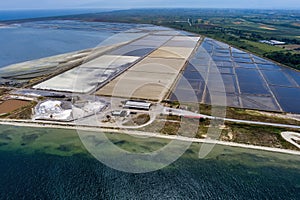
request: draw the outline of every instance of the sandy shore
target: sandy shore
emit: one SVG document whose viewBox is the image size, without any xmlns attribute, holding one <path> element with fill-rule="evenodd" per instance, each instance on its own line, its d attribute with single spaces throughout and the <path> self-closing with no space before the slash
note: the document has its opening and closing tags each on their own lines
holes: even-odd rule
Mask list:
<svg viewBox="0 0 300 200">
<path fill-rule="evenodd" d="M 126 134 L 136 136 L 152 137 L 164 139 L 186 141 L 196 143 L 202 143 L 222 145 L 234 147 L 245 148 L 249 149 L 267 151 L 272 152 L 289 154 L 296 155 L 300 155 L 300 151 L 291 150 L 268 147 L 259 146 L 244 144 L 229 142 L 220 141 L 216 140 L 204 139 L 191 138 L 179 136 L 167 135 L 163 135 L 158 133 L 154 133 L 137 131 L 133 131 L 113 129 L 94 127 L 80 126 L 76 126 L 78 125 L 73 123 L 55 122 L 46 121 L 40 122 L 36 122 L 29 120 L 0 120 L 0 125 L 6 125 L 26 127 L 43 128 L 67 129 L 74 130 L 78 130 L 94 132 L 100 131 L 102 132 L 109 133 Z"/>
<path fill-rule="evenodd" d="M 286 141 L 294 145 L 295 146 L 297 146 L 300 150 L 300 144 L 299 144 L 296 142 L 294 141 L 299 141 L 300 139 L 300 134 L 296 132 L 291 132 L 287 131 L 289 132 L 282 132 L 281 135 Z"/>
</svg>

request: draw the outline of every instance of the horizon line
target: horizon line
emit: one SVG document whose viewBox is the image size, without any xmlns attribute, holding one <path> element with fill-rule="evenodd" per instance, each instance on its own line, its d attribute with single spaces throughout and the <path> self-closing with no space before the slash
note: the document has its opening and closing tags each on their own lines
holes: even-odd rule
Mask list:
<svg viewBox="0 0 300 200">
<path fill-rule="evenodd" d="M 206 9 L 225 10 L 229 9 L 236 10 L 277 10 L 296 11 L 300 11 L 300 7 L 298 8 L 266 8 L 268 7 L 262 8 L 257 8 L 229 7 L 223 7 L 225 8 L 217 7 L 168 7 L 140 7 L 116 8 L 112 8 L 106 7 L 108 8 L 92 7 L 81 7 L 83 8 L 77 7 L 73 7 L 75 8 L 48 8 L 50 9 L 44 8 L 24 8 L 4 9 L 0 9 L 0 11 L 27 11 L 25 10 L 32 11 L 36 11 L 41 10 L 39 11 L 46 10 L 97 10 L 120 11 L 125 10 L 154 9 L 201 9 Z"/>
</svg>

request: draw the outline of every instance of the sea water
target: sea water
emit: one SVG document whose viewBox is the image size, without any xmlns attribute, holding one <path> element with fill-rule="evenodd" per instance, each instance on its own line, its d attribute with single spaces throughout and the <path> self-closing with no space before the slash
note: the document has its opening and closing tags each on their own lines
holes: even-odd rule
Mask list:
<svg viewBox="0 0 300 200">
<path fill-rule="evenodd" d="M 141 174 L 136 174 L 121 172 L 108 167 L 91 156 L 81 143 L 75 130 L 15 127 L 11 126 L 0 126 L 0 199 L 290 199 L 299 199 L 300 187 L 300 157 L 298 156 L 222 146 L 216 146 L 210 154 L 204 159 L 198 159 L 198 151 L 201 144 L 193 144 L 182 157 L 170 165 L 158 171 Z M 123 135 L 115 135 L 111 134 L 110 139 L 122 149 L 139 151 L 151 147 L 151 145 L 146 145 L 149 140 Z M 158 147 L 165 144 L 165 140 L 151 138 L 152 147 Z"/>
<path fill-rule="evenodd" d="M 113 23 L 89 22 L 62 20 L 57 20 L 53 21 L 41 21 L 13 24 L 6 26 L 0 26 L 0 68 L 8 65 L 31 60 L 80 50 L 97 47 L 102 42 L 115 34 L 131 29 L 140 25 Z"/>
<path fill-rule="evenodd" d="M 37 18 L 46 17 L 60 16 L 71 15 L 81 14 L 92 13 L 96 13 L 106 11 L 110 11 L 107 9 L 60 9 L 44 10 L 46 9 L 38 10 L 30 10 L 26 9 L 28 10 L 0 10 L 0 21 L 14 20 L 27 19 Z"/>
</svg>

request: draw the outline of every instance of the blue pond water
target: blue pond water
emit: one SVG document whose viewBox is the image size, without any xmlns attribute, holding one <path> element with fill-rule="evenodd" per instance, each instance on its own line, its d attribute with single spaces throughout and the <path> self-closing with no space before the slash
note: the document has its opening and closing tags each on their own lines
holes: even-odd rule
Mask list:
<svg viewBox="0 0 300 200">
<path fill-rule="evenodd" d="M 186 67 L 183 72 L 183 77 L 194 85 L 197 80 L 200 84 L 204 81 L 200 76 L 199 72 L 220 73 L 222 76 L 223 82 L 213 78 L 205 82 L 209 91 L 208 92 L 200 88 L 195 89 L 197 95 L 201 103 L 211 104 L 209 95 L 219 90 L 218 86 L 224 84 L 227 98 L 227 105 L 231 107 L 247 108 L 260 110 L 281 111 L 295 113 L 300 113 L 299 102 L 299 97 L 295 98 L 294 92 L 299 93 L 300 79 L 300 72 L 290 68 L 281 66 L 268 60 L 261 58 L 249 53 L 244 52 L 235 48 L 230 48 L 227 44 L 219 42 L 213 39 L 205 38 L 201 46 L 190 61 L 191 64 Z M 192 91 L 183 91 L 180 80 L 172 93 L 180 93 L 182 96 L 192 94 Z M 191 98 L 183 98 L 180 100 L 191 102 Z M 177 101 L 173 94 L 169 100 Z M 191 65 L 198 70 L 191 70 Z M 236 99 L 243 99 L 242 103 Z M 231 52 L 230 56 L 227 55 L 230 50 Z M 214 85 L 208 83 L 210 82 L 214 82 Z M 202 98 L 203 94 L 206 97 Z M 248 98 L 251 100 L 244 100 Z"/>
</svg>

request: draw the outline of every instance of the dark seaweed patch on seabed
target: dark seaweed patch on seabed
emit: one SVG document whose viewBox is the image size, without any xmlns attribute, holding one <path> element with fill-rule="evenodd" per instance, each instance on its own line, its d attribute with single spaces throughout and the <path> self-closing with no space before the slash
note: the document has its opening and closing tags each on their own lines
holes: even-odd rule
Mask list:
<svg viewBox="0 0 300 200">
<path fill-rule="evenodd" d="M 0 135 L 0 139 L 3 140 L 13 140 L 11 139 L 13 138 L 9 137 L 9 133 L 1 133 Z"/>
<path fill-rule="evenodd" d="M 70 144 L 61 144 L 57 149 L 64 152 L 70 152 L 74 149 L 75 149 L 74 145 Z"/>
<path fill-rule="evenodd" d="M 9 144 L 10 143 L 4 142 L 0 142 L 0 147 L 3 146 L 5 146 Z"/>
<path fill-rule="evenodd" d="M 22 138 L 22 144 L 28 144 L 34 142 L 39 136 L 36 134 L 33 134 L 29 135 L 23 135 Z"/>
</svg>

